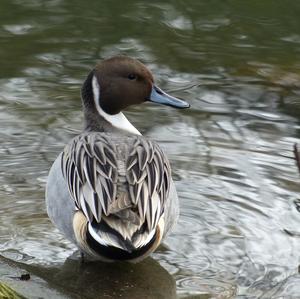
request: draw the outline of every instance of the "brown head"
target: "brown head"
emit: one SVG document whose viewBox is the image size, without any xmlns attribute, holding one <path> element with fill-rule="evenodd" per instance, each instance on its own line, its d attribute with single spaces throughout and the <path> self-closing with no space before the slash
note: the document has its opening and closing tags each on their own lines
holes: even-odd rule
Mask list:
<svg viewBox="0 0 300 299">
<path fill-rule="evenodd" d="M 124 56 L 119 56 L 104 60 L 95 67 L 90 73 L 84 83 L 81 91 L 86 117 L 95 112 L 103 116 L 102 112 L 109 115 L 115 115 L 130 105 L 140 104 L 146 101 L 150 101 L 171 106 L 178 108 L 186 108 L 190 106 L 185 102 L 169 95 L 154 85 L 154 80 L 150 71 L 140 61 Z"/>
</svg>

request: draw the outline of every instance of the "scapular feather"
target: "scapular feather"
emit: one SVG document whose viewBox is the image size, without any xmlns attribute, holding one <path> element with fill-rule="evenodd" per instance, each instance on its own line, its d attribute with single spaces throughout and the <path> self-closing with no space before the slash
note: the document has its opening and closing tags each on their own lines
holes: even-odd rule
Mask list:
<svg viewBox="0 0 300 299">
<path fill-rule="evenodd" d="M 153 232 L 164 210 L 164 206 L 170 187 L 170 169 L 168 161 L 157 144 L 139 136 L 126 137 L 124 141 L 111 141 L 104 133 L 96 132 L 88 132 L 75 137 L 65 149 L 63 153 L 61 167 L 67 182 L 70 193 L 78 208 L 82 210 L 90 223 L 105 223 L 125 239 L 120 243 L 130 247 L 132 242 L 139 246 L 145 243 Z M 98 235 L 106 238 L 107 242 L 112 239 L 109 232 L 104 233 L 97 230 Z M 136 232 L 141 230 L 143 224 L 147 229 L 141 231 L 142 236 L 137 237 Z M 122 146 L 122 150 L 117 149 Z"/>
</svg>

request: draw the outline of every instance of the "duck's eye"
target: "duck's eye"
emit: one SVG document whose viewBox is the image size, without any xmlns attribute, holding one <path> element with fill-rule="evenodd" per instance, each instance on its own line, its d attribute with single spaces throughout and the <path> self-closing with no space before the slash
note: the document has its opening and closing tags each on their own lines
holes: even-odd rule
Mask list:
<svg viewBox="0 0 300 299">
<path fill-rule="evenodd" d="M 137 78 L 138 77 L 134 74 L 129 74 L 128 77 L 129 80 L 136 80 Z"/>
</svg>

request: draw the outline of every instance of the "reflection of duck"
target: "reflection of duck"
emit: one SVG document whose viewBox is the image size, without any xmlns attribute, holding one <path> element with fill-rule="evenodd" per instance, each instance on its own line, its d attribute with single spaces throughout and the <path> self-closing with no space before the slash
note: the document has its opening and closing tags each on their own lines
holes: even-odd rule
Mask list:
<svg viewBox="0 0 300 299">
<path fill-rule="evenodd" d="M 55 298 L 62 299 L 66 298 L 85 299 L 111 298 L 136 299 L 176 299 L 176 284 L 173 278 L 158 262 L 151 258 L 148 258 L 138 264 L 122 262 L 112 263 L 105 263 L 98 261 L 81 263 L 78 251 L 69 258 L 65 262 L 62 266 L 48 267 L 42 267 L 34 264 L 29 265 L 5 259 L 0 256 L 0 265 L 5 269 L 5 273 L 19 273 L 25 270 L 30 274 L 31 279 L 25 282 L 11 279 L 7 281 L 12 287 L 22 294 L 30 298 Z M 6 268 L 5 264 L 9 264 L 12 269 L 9 272 Z"/>
<path fill-rule="evenodd" d="M 82 96 L 85 120 L 85 131 L 73 139 L 55 161 L 50 171 L 47 187 L 46 198 L 48 215 L 58 228 L 85 253 L 92 257 L 106 261 L 111 260 L 128 260 L 137 261 L 143 259 L 155 250 L 174 223 L 178 215 L 178 203 L 176 191 L 172 180 L 168 159 L 157 144 L 141 136 L 139 132 L 120 111 L 131 105 L 150 101 L 180 108 L 190 107 L 187 103 L 167 94 L 154 85 L 152 74 L 142 63 L 127 57 L 116 57 L 104 61 L 91 71 L 82 87 Z"/>
<path fill-rule="evenodd" d="M 176 285 L 172 276 L 157 262 L 151 258 L 147 258 L 142 262 L 137 264 L 129 263 L 105 263 L 98 261 L 82 263 L 77 259 L 75 260 L 71 258 L 67 260 L 61 269 L 56 269 L 47 279 L 56 289 L 60 289 L 65 294 L 70 294 L 72 298 L 100 298 L 149 299 L 158 299 L 156 298 L 167 299 L 176 298 Z"/>
</svg>

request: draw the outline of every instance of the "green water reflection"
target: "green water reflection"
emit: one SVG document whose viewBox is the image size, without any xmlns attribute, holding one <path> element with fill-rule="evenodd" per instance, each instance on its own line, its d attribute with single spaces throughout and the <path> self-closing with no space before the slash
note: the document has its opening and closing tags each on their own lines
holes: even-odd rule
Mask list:
<svg viewBox="0 0 300 299">
<path fill-rule="evenodd" d="M 44 190 L 48 169 L 63 145 L 83 127 L 79 94 L 80 86 L 88 71 L 97 60 L 117 54 L 129 55 L 140 59 L 149 66 L 160 86 L 187 100 L 193 107 L 188 111 L 176 111 L 169 108 L 145 105 L 128 110 L 127 115 L 136 127 L 144 134 L 158 141 L 169 155 L 181 203 L 181 216 L 177 228 L 167 241 L 168 250 L 159 251 L 153 256 L 176 283 L 178 297 L 193 296 L 228 298 L 269 298 L 277 296 L 296 298 L 300 297 L 298 272 L 300 241 L 299 220 L 300 179 L 293 161 L 292 145 L 299 140 L 300 94 L 300 1 L 252 1 L 248 3 L 234 0 L 222 1 L 127 1 L 123 3 L 115 1 L 43 0 L 0 0 L 0 197 L 0 251 L 14 258 L 30 264 L 63 268 L 63 262 L 76 249 L 64 239 L 48 220 L 44 205 Z"/>
</svg>

